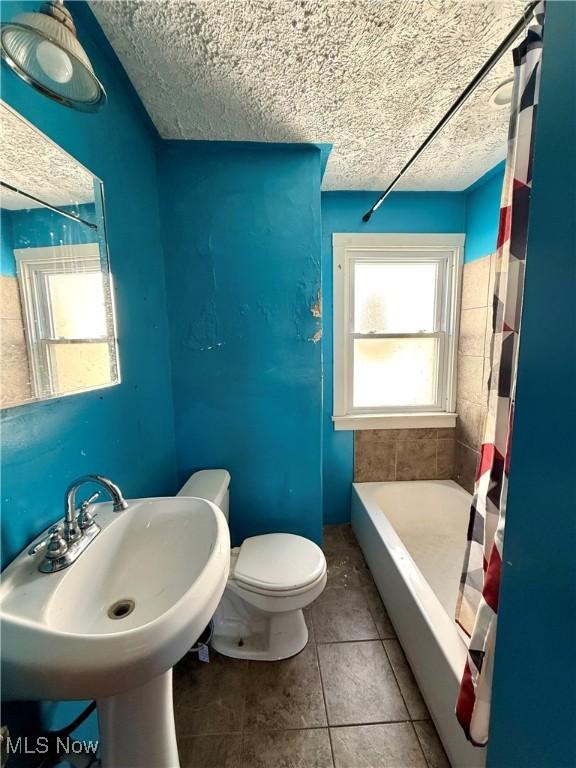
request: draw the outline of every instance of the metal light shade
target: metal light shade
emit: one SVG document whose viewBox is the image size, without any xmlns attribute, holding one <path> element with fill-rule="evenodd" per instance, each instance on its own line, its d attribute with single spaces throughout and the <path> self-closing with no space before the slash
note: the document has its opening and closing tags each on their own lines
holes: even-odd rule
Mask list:
<svg viewBox="0 0 576 768">
<path fill-rule="evenodd" d="M 71 15 L 60 0 L 43 3 L 39 11 L 19 14 L 11 21 L 2 23 L 0 34 L 2 58 L 15 73 L 39 91 L 62 104 L 83 111 L 97 111 L 106 103 L 106 94 L 93 69 L 89 59 L 78 40 Z"/>
</svg>

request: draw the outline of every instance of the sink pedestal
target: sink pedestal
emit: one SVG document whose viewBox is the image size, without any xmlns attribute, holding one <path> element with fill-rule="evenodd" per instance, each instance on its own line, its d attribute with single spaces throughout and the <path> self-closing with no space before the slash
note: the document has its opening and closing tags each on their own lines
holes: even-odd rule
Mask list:
<svg viewBox="0 0 576 768">
<path fill-rule="evenodd" d="M 177 746 L 173 707 L 172 686 L 172 668 L 169 671 L 140 687 L 119 695 L 98 700 L 97 703 L 100 737 L 102 768 L 138 768 L 144 766 L 154 766 L 154 768 L 180 768 Z"/>
</svg>

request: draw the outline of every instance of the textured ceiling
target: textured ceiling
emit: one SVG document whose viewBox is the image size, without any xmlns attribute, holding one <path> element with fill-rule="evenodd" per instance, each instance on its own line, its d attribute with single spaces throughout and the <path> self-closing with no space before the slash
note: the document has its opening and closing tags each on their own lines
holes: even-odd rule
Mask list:
<svg viewBox="0 0 576 768">
<path fill-rule="evenodd" d="M 523 11 L 524 0 L 234 0 L 173 1 L 93 0 L 90 4 L 163 138 L 327 143 L 334 144 L 324 179 L 324 189 L 381 189 L 387 185 L 508 32 Z M 497 85 L 512 74 L 511 54 L 506 56 L 446 129 L 407 174 L 400 188 L 460 190 L 466 187 L 505 156 L 508 109 L 493 109 L 488 98 Z"/>
<path fill-rule="evenodd" d="M 94 200 L 93 176 L 81 165 L 49 139 L 7 107 L 4 103 L 0 101 L 0 138 L 2 149 L 0 156 L 0 179 L 16 188 L 33 195 L 54 206 L 64 206 L 73 204 L 90 202 Z M 0 201 L 2 207 L 11 210 L 16 210 L 40 207 L 40 205 L 2 187 Z"/>
</svg>

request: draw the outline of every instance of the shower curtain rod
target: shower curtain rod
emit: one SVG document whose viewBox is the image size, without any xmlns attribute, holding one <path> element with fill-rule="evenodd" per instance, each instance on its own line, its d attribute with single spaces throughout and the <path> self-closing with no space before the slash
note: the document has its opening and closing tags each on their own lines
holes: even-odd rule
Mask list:
<svg viewBox="0 0 576 768">
<path fill-rule="evenodd" d="M 507 35 L 446 113 L 437 124 L 370 209 L 363 215 L 362 220 L 367 223 L 373 214 L 380 206 L 412 164 L 433 140 L 440 131 L 461 107 L 485 77 L 502 57 L 530 20 L 535 8 L 538 4 L 538 0 L 527 4 L 522 16 Z"/>
</svg>

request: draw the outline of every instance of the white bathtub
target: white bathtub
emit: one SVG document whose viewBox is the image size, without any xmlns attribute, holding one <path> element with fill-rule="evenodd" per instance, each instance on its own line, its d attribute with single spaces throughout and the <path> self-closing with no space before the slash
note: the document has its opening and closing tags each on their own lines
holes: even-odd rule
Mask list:
<svg viewBox="0 0 576 768">
<path fill-rule="evenodd" d="M 453 768 L 480 768 L 485 763 L 485 750 L 473 747 L 466 739 L 454 714 L 454 709 L 467 651 L 465 636 L 454 622 L 454 612 L 465 549 L 471 496 L 453 481 L 409 481 L 405 482 L 359 483 L 353 484 L 352 505 L 352 526 L 421 690 Z"/>
</svg>

